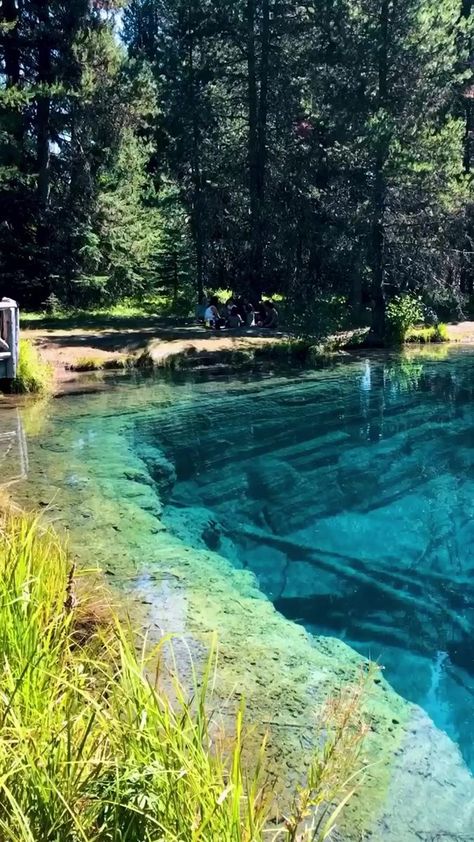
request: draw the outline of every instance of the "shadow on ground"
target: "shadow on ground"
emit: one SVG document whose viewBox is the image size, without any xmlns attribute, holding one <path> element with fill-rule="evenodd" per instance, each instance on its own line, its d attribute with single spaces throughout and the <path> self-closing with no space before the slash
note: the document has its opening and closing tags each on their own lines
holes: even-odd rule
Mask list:
<svg viewBox="0 0 474 842">
<path fill-rule="evenodd" d="M 191 342 L 195 340 L 208 340 L 218 343 L 226 337 L 235 339 L 280 337 L 284 334 L 255 329 L 244 331 L 223 330 L 216 333 L 195 325 L 169 327 L 158 324 L 145 328 L 142 321 L 139 329 L 135 329 L 130 326 L 126 329 L 123 324 L 114 330 L 106 329 L 99 331 L 83 330 L 62 330 L 45 332 L 40 329 L 24 331 L 24 337 L 33 338 L 39 347 L 74 348 L 94 349 L 101 351 L 120 353 L 134 353 L 145 348 L 150 341 L 154 340 L 166 342 L 179 341 Z"/>
</svg>

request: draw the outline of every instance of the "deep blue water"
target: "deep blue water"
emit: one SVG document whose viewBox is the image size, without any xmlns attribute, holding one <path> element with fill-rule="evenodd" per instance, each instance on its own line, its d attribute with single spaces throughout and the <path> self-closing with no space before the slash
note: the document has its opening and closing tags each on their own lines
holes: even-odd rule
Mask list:
<svg viewBox="0 0 474 842">
<path fill-rule="evenodd" d="M 385 666 L 387 679 L 406 698 L 420 704 L 459 745 L 468 764 L 474 769 L 474 652 L 472 643 L 474 623 L 474 352 L 452 351 L 437 360 L 415 354 L 404 357 L 360 359 L 319 372 L 178 384 L 175 388 L 191 390 L 192 399 L 158 410 L 154 420 L 134 424 L 134 445 L 147 459 L 154 451 L 175 467 L 162 481 L 168 525 L 188 542 L 207 547 L 254 571 L 262 589 L 284 615 L 314 632 L 337 636 Z"/>
</svg>

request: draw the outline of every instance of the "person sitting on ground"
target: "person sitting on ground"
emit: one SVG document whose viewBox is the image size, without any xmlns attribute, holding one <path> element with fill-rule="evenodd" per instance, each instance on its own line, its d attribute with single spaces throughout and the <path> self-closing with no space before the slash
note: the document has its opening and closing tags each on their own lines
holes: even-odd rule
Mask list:
<svg viewBox="0 0 474 842">
<path fill-rule="evenodd" d="M 242 327 L 244 323 L 238 311 L 238 308 L 235 304 L 231 309 L 228 319 L 228 327 L 231 329 L 237 329 Z"/>
<path fill-rule="evenodd" d="M 236 300 L 236 305 L 238 309 L 239 314 L 244 322 L 246 321 L 246 306 L 247 302 L 243 295 L 239 295 Z"/>
<path fill-rule="evenodd" d="M 278 323 L 279 315 L 273 302 L 269 300 L 266 304 L 266 318 L 263 324 L 263 327 L 274 330 L 278 327 Z"/>
<path fill-rule="evenodd" d="M 221 316 L 224 320 L 227 326 L 228 324 L 229 317 L 233 306 L 235 306 L 235 302 L 233 298 L 229 298 L 226 302 L 222 307 L 220 311 Z"/>
<path fill-rule="evenodd" d="M 219 330 L 224 323 L 224 321 L 221 317 L 219 311 L 219 302 L 216 296 L 213 296 L 210 300 L 205 312 L 205 323 L 212 329 Z"/>
<path fill-rule="evenodd" d="M 249 301 L 245 305 L 245 323 L 246 327 L 255 327 L 255 312 L 253 306 Z"/>
<path fill-rule="evenodd" d="M 262 299 L 258 304 L 255 311 L 255 322 L 258 327 L 262 327 L 267 317 L 267 313 L 266 304 Z"/>
</svg>

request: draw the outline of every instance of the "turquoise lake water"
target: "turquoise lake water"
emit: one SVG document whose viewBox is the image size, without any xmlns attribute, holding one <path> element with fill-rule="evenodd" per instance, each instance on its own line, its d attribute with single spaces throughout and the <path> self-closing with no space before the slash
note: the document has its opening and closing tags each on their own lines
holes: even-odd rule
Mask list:
<svg viewBox="0 0 474 842">
<path fill-rule="evenodd" d="M 207 547 L 255 573 L 261 590 L 286 617 L 314 632 L 338 637 L 384 666 L 387 679 L 402 696 L 421 705 L 460 747 L 467 764 L 474 770 L 474 350 L 458 349 L 434 359 L 424 355 L 360 358 L 316 372 L 294 372 L 211 378 L 206 374 L 140 381 L 122 380 L 117 387 L 99 395 L 61 398 L 50 405 L 45 430 L 28 434 L 31 422 L 25 415 L 31 474 L 21 493 L 44 498 L 48 488 L 60 489 L 60 518 L 67 523 L 80 519 L 88 529 L 85 465 L 106 483 L 109 464 L 121 466 L 122 484 L 111 483 L 105 496 L 127 496 L 133 484 L 135 504 L 153 515 L 153 494 L 161 505 L 155 510 L 170 530 L 194 547 Z M 137 458 L 151 480 L 137 491 Z M 1 420 L 8 425 L 14 412 L 5 412 Z"/>
<path fill-rule="evenodd" d="M 212 513 L 203 535 L 208 545 L 254 571 L 262 589 L 284 615 L 312 631 L 340 637 L 362 653 L 384 664 L 388 680 L 402 696 L 423 706 L 438 726 L 459 743 L 468 764 L 474 768 L 474 557 L 474 354 L 462 353 L 444 361 L 361 361 L 316 375 L 268 379 L 250 386 L 230 382 L 224 391 L 202 397 L 185 413 L 171 413 L 146 432 L 146 439 L 157 442 L 176 467 L 177 479 L 168 504 L 169 523 L 192 540 L 188 509 L 190 502 L 201 509 L 199 523 L 205 522 L 205 511 Z"/>
</svg>

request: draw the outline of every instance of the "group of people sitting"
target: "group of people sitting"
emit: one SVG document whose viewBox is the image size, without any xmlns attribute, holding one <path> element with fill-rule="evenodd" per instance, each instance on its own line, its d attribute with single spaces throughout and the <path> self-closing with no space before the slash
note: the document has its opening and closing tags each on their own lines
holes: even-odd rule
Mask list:
<svg viewBox="0 0 474 842">
<path fill-rule="evenodd" d="M 242 296 L 231 298 L 222 306 L 217 296 L 213 296 L 209 299 L 205 299 L 199 306 L 198 318 L 208 327 L 217 331 L 222 328 L 237 329 L 259 327 L 257 328 L 278 329 L 279 314 L 273 301 L 260 301 L 256 307 Z"/>
</svg>

